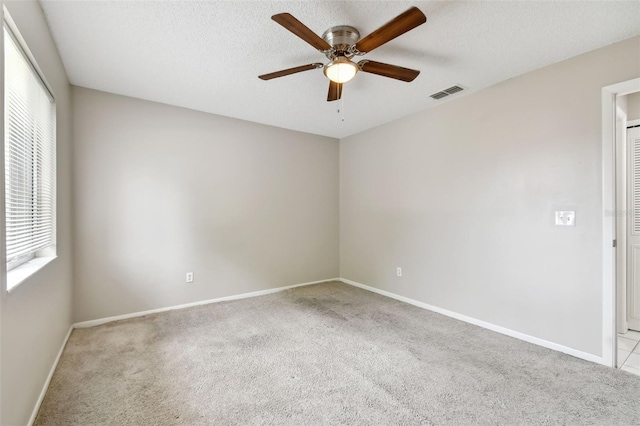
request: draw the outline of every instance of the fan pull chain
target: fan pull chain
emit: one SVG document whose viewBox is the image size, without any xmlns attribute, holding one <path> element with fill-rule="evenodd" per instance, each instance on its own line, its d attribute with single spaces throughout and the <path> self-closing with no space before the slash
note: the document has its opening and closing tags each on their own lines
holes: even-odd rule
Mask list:
<svg viewBox="0 0 640 426">
<path fill-rule="evenodd" d="M 338 104 L 337 113 L 341 115 L 341 121 L 343 122 L 345 121 L 344 114 L 344 102 L 342 97 L 338 100 Z"/>
</svg>

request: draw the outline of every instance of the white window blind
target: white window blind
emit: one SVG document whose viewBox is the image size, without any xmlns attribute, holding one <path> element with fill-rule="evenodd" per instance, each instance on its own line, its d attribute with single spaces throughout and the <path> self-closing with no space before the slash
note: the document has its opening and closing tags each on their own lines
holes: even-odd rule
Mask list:
<svg viewBox="0 0 640 426">
<path fill-rule="evenodd" d="M 5 62 L 4 99 L 5 139 L 4 144 L 6 231 L 6 258 L 8 270 L 37 256 L 39 251 L 55 244 L 54 210 L 55 196 L 55 154 L 56 110 L 53 98 L 24 52 L 5 25 L 4 30 L 4 56 Z"/>
<path fill-rule="evenodd" d="M 630 156 L 631 164 L 631 183 L 632 225 L 632 235 L 640 235 L 640 138 L 631 138 L 628 142 L 631 154 Z"/>
</svg>

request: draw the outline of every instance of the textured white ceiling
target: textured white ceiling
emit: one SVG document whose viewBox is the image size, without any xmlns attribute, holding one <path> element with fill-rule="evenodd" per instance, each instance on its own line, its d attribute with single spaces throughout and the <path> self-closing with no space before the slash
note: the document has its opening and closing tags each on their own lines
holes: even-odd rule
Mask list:
<svg viewBox="0 0 640 426">
<path fill-rule="evenodd" d="M 72 84 L 95 89 L 326 136 L 343 137 L 445 102 L 432 100 L 428 95 L 458 83 L 471 89 L 449 98 L 454 98 L 544 66 L 640 34 L 640 2 L 598 1 L 584 2 L 412 1 L 347 1 L 341 2 L 311 1 L 41 1 L 42 5 Z M 354 26 L 364 36 L 415 4 L 427 15 L 427 23 L 375 50 L 363 58 L 422 70 L 415 82 L 407 83 L 361 72 L 343 88 L 344 122 L 336 111 L 337 102 L 326 103 L 328 82 L 320 69 L 268 81 L 257 79 L 258 75 L 295 66 L 326 61 L 323 55 L 270 19 L 274 13 L 289 12 L 319 35 L 330 26 L 345 24 Z"/>
</svg>

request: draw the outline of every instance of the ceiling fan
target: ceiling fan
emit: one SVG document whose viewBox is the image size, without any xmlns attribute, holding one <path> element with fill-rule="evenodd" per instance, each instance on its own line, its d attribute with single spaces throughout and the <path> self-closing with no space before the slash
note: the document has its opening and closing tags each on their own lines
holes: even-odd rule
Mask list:
<svg viewBox="0 0 640 426">
<path fill-rule="evenodd" d="M 355 56 L 360 56 L 370 52 L 376 48 L 426 22 L 426 16 L 415 6 L 406 11 L 362 39 L 359 33 L 355 28 L 346 25 L 331 27 L 320 37 L 299 21 L 289 13 L 283 13 L 272 16 L 273 20 L 315 48 L 330 60 L 327 64 L 313 63 L 258 76 L 263 80 L 268 80 L 314 69 L 323 68 L 325 76 L 330 80 L 327 102 L 341 99 L 342 85 L 352 79 L 358 71 L 366 72 L 407 82 L 413 81 L 421 71 L 364 59 L 355 64 L 351 59 Z"/>
</svg>

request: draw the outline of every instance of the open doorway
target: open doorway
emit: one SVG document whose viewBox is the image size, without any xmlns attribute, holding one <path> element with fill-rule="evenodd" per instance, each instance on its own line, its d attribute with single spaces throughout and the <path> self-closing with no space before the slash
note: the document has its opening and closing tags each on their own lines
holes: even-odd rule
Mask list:
<svg viewBox="0 0 640 426">
<path fill-rule="evenodd" d="M 602 222 L 602 350 L 599 362 L 610 367 L 616 367 L 617 363 L 618 299 L 617 279 L 618 272 L 617 255 L 624 248 L 626 254 L 626 245 L 618 245 L 616 240 L 619 227 L 617 199 L 616 184 L 617 171 L 616 167 L 617 141 L 616 136 L 620 131 L 616 132 L 616 126 L 623 124 L 617 123 L 618 117 L 617 105 L 618 97 L 640 92 L 640 77 L 630 80 L 610 85 L 602 88 L 602 205 L 603 209 Z"/>
<path fill-rule="evenodd" d="M 615 146 L 615 191 L 616 219 L 615 223 L 616 255 L 616 357 L 616 367 L 640 376 L 640 170 L 640 92 L 625 94 L 617 94 L 616 99 Z"/>
</svg>

